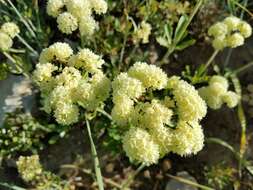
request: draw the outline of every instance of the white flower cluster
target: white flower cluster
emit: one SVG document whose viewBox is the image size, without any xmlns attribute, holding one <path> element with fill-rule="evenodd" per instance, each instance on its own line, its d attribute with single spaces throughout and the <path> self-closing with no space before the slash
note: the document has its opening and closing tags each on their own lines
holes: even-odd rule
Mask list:
<svg viewBox="0 0 253 190">
<path fill-rule="evenodd" d="M 142 21 L 140 25 L 134 33 L 133 36 L 134 43 L 136 43 L 140 41 L 141 39 L 142 41 L 142 43 L 145 44 L 149 42 L 149 37 L 151 33 L 152 27 L 150 24 L 144 21 Z"/>
<path fill-rule="evenodd" d="M 58 28 L 59 28 L 61 32 L 68 34 L 72 34 L 71 33 L 79 28 L 81 35 L 92 35 L 97 27 L 97 23 L 96 22 L 92 16 L 92 12 L 95 11 L 95 13 L 100 14 L 105 14 L 107 10 L 107 4 L 105 0 L 48 0 L 47 7 L 47 14 L 53 17 L 57 17 Z M 63 10 L 66 9 L 66 11 Z"/>
<path fill-rule="evenodd" d="M 113 100 L 114 106 L 112 112 L 112 117 L 115 122 L 124 129 L 128 130 L 123 137 L 123 147 L 128 157 L 133 161 L 141 162 L 147 165 L 157 163 L 158 159 L 170 152 L 176 153 L 182 156 L 186 155 L 195 154 L 202 149 L 204 140 L 203 132 L 199 122 L 206 114 L 207 107 L 205 103 L 198 94 L 194 87 L 177 77 L 168 78 L 166 74 L 159 68 L 153 65 L 149 65 L 145 63 L 137 62 L 129 69 L 127 73 L 122 73 L 116 77 L 112 83 L 113 93 Z M 153 93 L 159 90 L 164 90 L 169 92 L 164 98 L 155 98 Z"/>
<path fill-rule="evenodd" d="M 109 96 L 110 88 L 110 81 L 103 73 L 101 69 L 104 60 L 99 56 L 88 49 L 82 49 L 74 56 L 73 51 L 67 43 L 62 43 L 58 42 L 43 50 L 39 57 L 40 63 L 36 64 L 36 68 L 33 74 L 33 80 L 39 87 L 42 93 L 44 110 L 48 113 L 53 112 L 58 123 L 65 125 L 69 125 L 77 122 L 79 117 L 80 112 L 79 105 L 88 110 L 93 110 L 98 106 Z"/>
<path fill-rule="evenodd" d="M 20 31 L 19 28 L 15 23 L 11 22 L 7 22 L 3 24 L 0 29 L 0 50 L 2 51 L 6 51 L 10 49 L 12 47 L 13 43 L 13 38 L 17 36 Z"/>
<path fill-rule="evenodd" d="M 209 28 L 208 34 L 213 37 L 214 37 L 214 39 L 212 43 L 213 47 L 217 50 L 221 50 L 227 47 L 235 48 L 236 47 L 243 45 L 244 43 L 245 38 L 247 38 L 251 36 L 252 32 L 252 28 L 247 22 L 243 21 L 239 18 L 232 16 L 225 18 L 222 22 L 218 22 Z"/>
<path fill-rule="evenodd" d="M 228 91 L 229 85 L 228 80 L 224 77 L 216 75 L 214 76 L 212 76 L 207 87 L 203 87 L 198 90 L 200 95 L 206 102 L 209 107 L 216 110 L 216 109 L 220 109 L 222 107 L 223 103 L 226 103 L 229 108 L 234 108 L 238 103 L 240 99 L 240 96 L 236 94 L 236 93 L 232 91 Z"/>
</svg>

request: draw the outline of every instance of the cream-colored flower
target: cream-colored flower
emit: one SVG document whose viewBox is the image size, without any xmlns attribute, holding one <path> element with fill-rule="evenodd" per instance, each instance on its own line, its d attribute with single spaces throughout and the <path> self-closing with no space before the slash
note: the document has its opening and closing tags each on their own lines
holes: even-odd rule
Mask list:
<svg viewBox="0 0 253 190">
<path fill-rule="evenodd" d="M 68 60 L 73 53 L 73 51 L 71 47 L 66 43 L 58 42 L 56 42 L 47 48 L 42 51 L 39 58 L 39 62 L 43 64 L 44 63 L 52 62 L 53 61 L 57 61 L 61 63 L 66 64 Z"/>
<path fill-rule="evenodd" d="M 12 47 L 13 43 L 13 42 L 10 36 L 7 34 L 0 31 L 0 50 L 2 51 L 6 51 L 10 49 Z"/>
<path fill-rule="evenodd" d="M 66 0 L 65 2 L 68 12 L 69 12 L 76 17 L 79 21 L 84 17 L 91 16 L 91 9 L 90 0 Z"/>
<path fill-rule="evenodd" d="M 152 140 L 152 138 L 148 132 L 142 129 L 133 127 L 124 135 L 123 140 L 123 148 L 130 159 L 131 161 L 135 161 L 143 163 L 148 166 L 157 163 L 159 158 L 159 148 L 157 144 Z"/>
<path fill-rule="evenodd" d="M 82 68 L 89 72 L 94 73 L 99 71 L 102 67 L 102 66 L 105 62 L 100 56 L 94 53 L 89 49 L 85 48 L 85 49 L 80 50 L 77 54 L 72 56 L 69 61 L 69 65 L 73 66 L 79 69 L 80 68 Z"/>
<path fill-rule="evenodd" d="M 88 17 L 82 17 L 79 24 L 79 29 L 82 36 L 89 36 L 93 35 L 95 31 L 98 27 L 98 25 L 94 18 L 90 16 L 86 16 Z"/>
<path fill-rule="evenodd" d="M 150 24 L 145 22 L 146 21 L 142 21 L 140 25 L 136 31 L 135 31 L 133 35 L 134 35 L 133 37 L 136 44 L 139 40 L 142 40 L 142 43 L 145 44 L 149 42 L 149 37 L 151 33 L 152 28 Z"/>
<path fill-rule="evenodd" d="M 13 38 L 19 34 L 20 33 L 20 29 L 19 28 L 15 23 L 11 22 L 8 22 L 4 23 L 1 27 L 1 32 L 3 32 L 7 34 L 12 38 Z"/>
<path fill-rule="evenodd" d="M 62 0 L 48 0 L 47 5 L 47 14 L 53 17 L 57 17 L 61 12 L 62 8 L 63 10 L 64 5 L 64 1 Z"/>
<path fill-rule="evenodd" d="M 134 101 L 130 99 L 130 98 L 125 95 L 118 95 L 113 97 L 114 104 L 115 104 L 112 110 L 111 116 L 112 116 L 113 121 L 115 121 L 118 125 L 123 126 L 125 126 L 129 124 L 130 117 L 134 110 Z"/>
<path fill-rule="evenodd" d="M 140 80 L 145 88 L 149 88 L 155 90 L 160 90 L 166 87 L 168 79 L 167 75 L 166 74 L 163 70 L 158 67 L 154 65 L 148 65 L 147 63 L 143 62 L 137 62 L 128 70 L 128 74 L 129 76 L 137 79 Z"/>
<path fill-rule="evenodd" d="M 104 14 L 106 13 L 108 8 L 107 3 L 105 0 L 91 0 L 90 3 L 91 1 L 91 6 L 97 14 Z"/>
<path fill-rule="evenodd" d="M 114 96 L 116 96 L 119 94 L 124 94 L 129 97 L 134 99 L 139 97 L 143 94 L 145 89 L 144 88 L 141 82 L 141 81 L 138 80 L 134 78 L 129 77 L 127 73 L 122 73 L 116 77 L 112 83 L 113 93 L 114 91 Z"/>
<path fill-rule="evenodd" d="M 178 115 L 180 119 L 186 121 L 190 121 L 194 120 L 196 121 L 200 120 L 205 117 L 205 116 L 207 112 L 207 108 L 206 104 L 203 99 L 199 96 L 198 91 L 191 85 L 185 81 L 181 80 L 176 77 L 177 78 L 174 77 L 170 78 L 168 83 L 169 85 L 168 87 L 172 89 L 172 92 L 174 96 L 174 100 L 176 101 L 177 111 L 178 109 Z"/>
<path fill-rule="evenodd" d="M 235 47 L 242 46 L 244 43 L 244 37 L 239 33 L 235 33 L 227 37 L 227 45 L 232 48 L 237 48 Z"/>
<path fill-rule="evenodd" d="M 70 13 L 68 12 L 63 12 L 65 13 L 61 13 L 57 18 L 58 27 L 61 32 L 68 34 L 70 34 L 78 28 L 78 22 L 76 18 Z"/>
<path fill-rule="evenodd" d="M 174 131 L 173 139 L 172 141 L 173 145 L 172 152 L 173 152 L 180 155 L 181 156 L 185 156 L 198 153 L 203 148 L 204 144 L 204 136 L 202 128 L 196 121 L 191 121 L 187 122 L 183 121 L 179 121 L 175 130 Z"/>
</svg>

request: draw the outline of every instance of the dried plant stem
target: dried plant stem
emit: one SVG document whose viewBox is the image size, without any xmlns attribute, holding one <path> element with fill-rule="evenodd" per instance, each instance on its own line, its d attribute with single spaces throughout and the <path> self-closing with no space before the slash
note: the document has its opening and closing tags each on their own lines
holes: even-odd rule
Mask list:
<svg viewBox="0 0 253 190">
<path fill-rule="evenodd" d="M 239 68 L 232 72 L 235 74 L 241 73 L 242 72 L 253 66 L 253 61 Z"/>
<path fill-rule="evenodd" d="M 219 52 L 219 50 L 215 50 L 211 56 L 206 63 L 203 70 L 206 71 L 206 70 L 214 60 L 217 55 Z"/>
<path fill-rule="evenodd" d="M 215 189 L 199 184 L 187 179 L 185 179 L 181 177 L 175 176 L 168 174 L 165 175 L 173 179 L 186 184 L 199 188 L 203 190 L 215 190 Z"/>
<path fill-rule="evenodd" d="M 79 170 L 85 174 L 90 175 L 88 176 L 94 177 L 94 173 L 92 173 L 92 171 L 88 169 L 82 168 L 78 168 L 80 167 L 70 164 L 65 164 L 67 165 L 62 165 L 61 168 L 67 168 Z M 114 181 L 109 178 L 103 177 L 103 181 L 108 184 L 119 189 L 121 189 L 121 185 Z"/>
<path fill-rule="evenodd" d="M 120 189 L 124 190 L 128 189 L 129 185 L 130 186 L 134 179 L 139 173 L 146 165 L 145 164 L 141 164 L 134 172 L 132 175 L 130 175 L 122 185 L 122 188 Z"/>
</svg>

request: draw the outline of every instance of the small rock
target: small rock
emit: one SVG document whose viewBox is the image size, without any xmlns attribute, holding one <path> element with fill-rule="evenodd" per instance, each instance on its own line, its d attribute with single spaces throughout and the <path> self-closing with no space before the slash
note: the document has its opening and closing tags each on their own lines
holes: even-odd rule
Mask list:
<svg viewBox="0 0 253 190">
<path fill-rule="evenodd" d="M 167 159 L 163 161 L 162 166 L 163 171 L 166 172 L 170 169 L 171 169 L 171 161 Z"/>
<path fill-rule="evenodd" d="M 149 170 L 145 170 L 143 173 L 143 176 L 146 178 L 150 179 L 151 178 L 150 171 Z"/>
<path fill-rule="evenodd" d="M 106 165 L 105 169 L 107 173 L 112 173 L 114 170 L 114 164 L 112 163 L 110 163 Z"/>
<path fill-rule="evenodd" d="M 7 79 L 0 81 L 1 94 L 0 95 L 0 127 L 4 119 L 4 114 L 7 112 L 11 112 L 20 107 L 24 108 L 26 112 L 30 112 L 34 103 L 35 97 L 32 91 L 32 82 L 28 79 L 27 79 L 22 76 L 18 76 L 10 75 Z"/>
<path fill-rule="evenodd" d="M 192 186 L 178 181 L 173 179 L 171 179 L 167 184 L 165 190 L 198 190 L 198 188 Z M 178 172 L 177 175 L 178 177 L 182 177 L 183 178 L 191 181 L 197 183 L 196 179 L 190 175 L 189 174 L 188 172 L 184 171 L 182 172 Z"/>
</svg>

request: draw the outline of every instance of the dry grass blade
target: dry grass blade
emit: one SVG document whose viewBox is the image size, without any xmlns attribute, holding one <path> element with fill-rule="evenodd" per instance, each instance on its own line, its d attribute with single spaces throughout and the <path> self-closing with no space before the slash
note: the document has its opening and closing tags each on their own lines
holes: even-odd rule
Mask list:
<svg viewBox="0 0 253 190">
<path fill-rule="evenodd" d="M 186 184 L 199 188 L 203 190 L 216 190 L 212 188 L 204 185 L 199 184 L 187 179 L 181 177 L 175 176 L 168 174 L 165 175 L 173 179 Z"/>
</svg>

